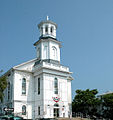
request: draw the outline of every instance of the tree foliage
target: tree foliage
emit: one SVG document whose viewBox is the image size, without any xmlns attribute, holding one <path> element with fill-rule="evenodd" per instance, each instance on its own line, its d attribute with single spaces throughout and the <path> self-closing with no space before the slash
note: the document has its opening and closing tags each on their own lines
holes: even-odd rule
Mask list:
<svg viewBox="0 0 113 120">
<path fill-rule="evenodd" d="M 3 96 L 4 96 L 3 92 L 7 86 L 7 81 L 5 76 L 1 77 L 0 78 L 0 100 L 3 101 Z"/>
<path fill-rule="evenodd" d="M 98 93 L 97 89 L 91 90 L 87 89 L 85 90 L 76 90 L 76 94 L 73 100 L 72 107 L 72 111 L 76 113 L 80 112 L 84 114 L 84 113 L 89 115 L 92 116 L 101 117 L 107 119 L 113 120 L 113 93 L 108 93 L 101 95 L 97 97 L 97 93 Z"/>
<path fill-rule="evenodd" d="M 91 90 L 87 89 L 85 90 L 76 90 L 76 95 L 74 99 L 72 104 L 72 108 L 73 112 L 77 112 L 75 113 L 79 112 L 83 113 L 87 114 L 86 113 L 91 116 L 93 115 L 97 115 L 97 106 L 99 105 L 100 101 L 96 96 L 98 92 L 97 89 Z"/>
<path fill-rule="evenodd" d="M 113 120 L 113 93 L 109 93 L 111 94 L 108 94 L 101 96 L 102 104 L 103 116 L 104 118 L 108 118 L 112 120 Z"/>
</svg>

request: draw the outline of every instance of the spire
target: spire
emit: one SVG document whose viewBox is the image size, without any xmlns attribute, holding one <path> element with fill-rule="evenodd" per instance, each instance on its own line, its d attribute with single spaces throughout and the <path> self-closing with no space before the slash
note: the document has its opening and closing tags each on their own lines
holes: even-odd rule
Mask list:
<svg viewBox="0 0 113 120">
<path fill-rule="evenodd" d="M 47 16 L 46 18 L 47 22 L 49 20 L 49 16 Z"/>
</svg>

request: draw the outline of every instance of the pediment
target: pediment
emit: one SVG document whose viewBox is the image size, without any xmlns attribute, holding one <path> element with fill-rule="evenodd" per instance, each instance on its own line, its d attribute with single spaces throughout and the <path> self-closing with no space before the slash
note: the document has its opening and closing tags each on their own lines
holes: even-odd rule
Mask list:
<svg viewBox="0 0 113 120">
<path fill-rule="evenodd" d="M 37 59 L 36 58 L 29 61 L 23 63 L 13 67 L 13 69 L 25 71 L 31 72 L 35 63 Z"/>
</svg>

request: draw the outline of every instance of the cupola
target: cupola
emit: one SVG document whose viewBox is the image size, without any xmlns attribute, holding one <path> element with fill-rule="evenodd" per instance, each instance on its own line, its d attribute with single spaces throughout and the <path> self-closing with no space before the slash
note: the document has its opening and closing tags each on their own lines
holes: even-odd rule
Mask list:
<svg viewBox="0 0 113 120">
<path fill-rule="evenodd" d="M 43 61 L 43 60 L 46 61 L 58 63 L 60 63 L 60 49 L 61 45 L 60 40 L 59 42 L 56 38 L 56 34 L 57 24 L 49 20 L 48 15 L 46 21 L 41 21 L 38 26 L 38 27 L 40 31 L 40 36 L 38 41 L 34 43 L 35 49 L 36 47 L 36 52 L 38 61 Z M 36 62 L 38 63 L 40 62 Z"/>
<path fill-rule="evenodd" d="M 49 20 L 49 18 L 47 15 L 46 21 L 41 21 L 38 25 L 38 26 L 40 33 L 40 37 L 50 37 L 56 39 L 56 34 L 57 24 Z"/>
</svg>

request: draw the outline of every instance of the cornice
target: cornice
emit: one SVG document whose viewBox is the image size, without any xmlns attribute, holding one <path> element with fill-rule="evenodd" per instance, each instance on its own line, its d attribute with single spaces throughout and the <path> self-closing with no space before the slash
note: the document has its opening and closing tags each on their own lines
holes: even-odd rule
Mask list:
<svg viewBox="0 0 113 120">
<path fill-rule="evenodd" d="M 45 21 L 43 21 L 38 24 L 38 28 L 41 28 L 39 27 L 43 25 L 41 24 L 51 24 L 55 25 L 55 26 L 57 30 L 57 24 L 49 20 Z"/>
<path fill-rule="evenodd" d="M 46 38 L 42 38 L 38 40 L 38 41 L 34 43 L 34 47 L 35 46 L 41 42 L 45 42 L 52 41 L 59 44 L 60 48 L 61 46 L 61 42 L 52 38 L 47 37 L 49 38 L 44 37 Z"/>
</svg>

